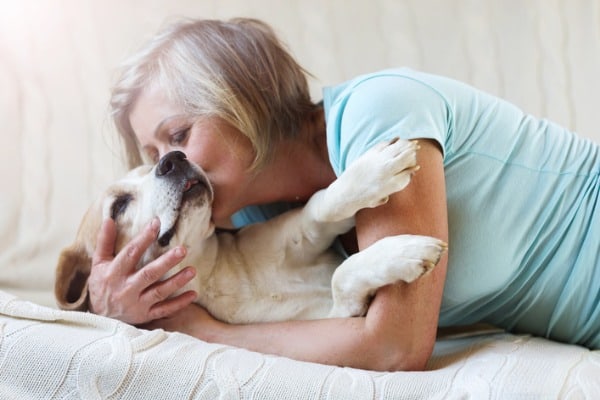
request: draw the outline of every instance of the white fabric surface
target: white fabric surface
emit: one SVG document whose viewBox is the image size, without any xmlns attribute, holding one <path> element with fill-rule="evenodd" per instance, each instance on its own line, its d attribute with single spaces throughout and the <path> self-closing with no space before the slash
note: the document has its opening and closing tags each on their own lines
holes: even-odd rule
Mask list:
<svg viewBox="0 0 600 400">
<path fill-rule="evenodd" d="M 590 351 L 577 346 L 561 345 L 542 339 L 506 334 L 498 334 L 472 338 L 439 340 L 426 372 L 379 373 L 300 362 L 224 346 L 204 343 L 182 334 L 140 330 L 117 321 L 86 313 L 58 311 L 20 300 L 0 292 L 0 399 L 192 399 L 401 399 L 416 398 L 439 399 L 597 399 L 600 393 L 600 351 Z"/>
<path fill-rule="evenodd" d="M 516 103 L 530 113 L 551 119 L 599 142 L 598 118 L 600 85 L 600 0 L 201 0 L 97 0 L 0 0 L 0 289 L 19 297 L 0 296 L 0 399 L 51 398 L 152 398 L 153 390 L 164 398 L 234 398 L 466 398 L 487 399 L 537 398 L 600 399 L 598 352 L 527 337 L 505 334 L 439 342 L 428 372 L 381 374 L 302 363 L 199 342 L 182 335 L 140 331 L 114 321 L 89 315 L 61 312 L 21 300 L 54 307 L 52 292 L 54 268 L 60 249 L 71 242 L 86 207 L 103 187 L 123 172 L 107 113 L 109 87 L 119 62 L 166 21 L 179 16 L 221 18 L 244 15 L 270 21 L 301 63 L 317 77 L 310 84 L 316 100 L 322 85 L 340 82 L 357 74 L 395 66 L 406 66 L 463 80 Z"/>
</svg>

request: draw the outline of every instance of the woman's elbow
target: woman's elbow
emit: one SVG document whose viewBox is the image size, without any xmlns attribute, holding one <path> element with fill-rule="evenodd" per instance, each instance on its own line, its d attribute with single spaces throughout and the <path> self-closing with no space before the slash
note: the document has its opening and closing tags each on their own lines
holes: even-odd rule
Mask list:
<svg viewBox="0 0 600 400">
<path fill-rule="evenodd" d="M 385 356 L 380 358 L 375 369 L 381 371 L 397 372 L 398 371 L 422 371 L 426 370 L 432 351 L 427 349 L 414 349 L 410 351 L 404 350 L 391 351 Z"/>
<path fill-rule="evenodd" d="M 371 350 L 368 352 L 372 355 L 369 369 L 380 371 L 388 371 L 392 372 L 401 371 L 425 371 L 432 354 L 435 343 L 435 337 L 428 340 L 415 341 L 407 340 L 402 340 L 396 337 L 383 337 L 376 335 L 372 340 L 369 346 Z"/>
<path fill-rule="evenodd" d="M 387 371 L 422 371 L 426 370 L 429 359 L 431 355 L 431 351 L 427 353 L 415 354 L 403 354 L 396 359 L 390 366 Z"/>
</svg>

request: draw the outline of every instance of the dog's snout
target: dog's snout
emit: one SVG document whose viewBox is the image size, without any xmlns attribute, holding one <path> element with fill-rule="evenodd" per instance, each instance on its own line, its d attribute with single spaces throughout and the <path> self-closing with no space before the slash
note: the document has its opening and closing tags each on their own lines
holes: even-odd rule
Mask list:
<svg viewBox="0 0 600 400">
<path fill-rule="evenodd" d="M 186 156 L 183 152 L 179 151 L 173 151 L 168 153 L 159 160 L 156 170 L 156 176 L 167 176 L 175 173 L 182 172 L 187 162 L 186 160 Z"/>
</svg>

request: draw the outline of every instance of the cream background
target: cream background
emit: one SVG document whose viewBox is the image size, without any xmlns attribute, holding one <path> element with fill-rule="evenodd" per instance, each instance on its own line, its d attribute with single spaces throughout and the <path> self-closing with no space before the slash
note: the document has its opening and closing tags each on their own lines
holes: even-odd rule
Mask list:
<svg viewBox="0 0 600 400">
<path fill-rule="evenodd" d="M 599 142 L 600 132 L 596 126 L 600 85 L 600 0 L 222 0 L 0 0 L 0 398 L 138 398 L 351 399 L 379 398 L 484 399 L 597 399 L 600 395 L 600 352 L 526 336 L 502 333 L 464 338 L 439 339 L 426 373 L 379 373 L 298 362 L 215 344 L 207 344 L 182 334 L 140 330 L 114 320 L 87 313 L 64 312 L 30 303 L 24 299 L 51 306 L 54 268 L 60 249 L 71 242 L 84 210 L 101 188 L 123 172 L 107 116 L 108 93 L 115 69 L 121 60 L 168 19 L 176 16 L 203 17 L 253 16 L 267 20 L 274 26 L 303 65 L 319 78 L 310 83 L 316 99 L 322 85 L 336 83 L 358 74 L 400 64 L 460 79 L 512 101 L 533 114 L 555 120 Z"/>
<path fill-rule="evenodd" d="M 360 73 L 403 65 L 460 79 L 512 101 L 533 114 L 548 117 L 600 142 L 600 131 L 596 126 L 600 88 L 600 0 L 308 0 L 300 1 L 188 0 L 119 1 L 115 0 L 0 0 L 0 288 L 45 305 L 54 305 L 51 292 L 55 262 L 61 248 L 71 243 L 83 211 L 101 188 L 124 171 L 116 153 L 116 145 L 107 112 L 109 89 L 119 62 L 167 21 L 179 16 L 224 18 L 243 15 L 270 21 L 298 59 L 317 78 L 310 83 L 315 99 L 322 85 L 337 83 Z"/>
</svg>

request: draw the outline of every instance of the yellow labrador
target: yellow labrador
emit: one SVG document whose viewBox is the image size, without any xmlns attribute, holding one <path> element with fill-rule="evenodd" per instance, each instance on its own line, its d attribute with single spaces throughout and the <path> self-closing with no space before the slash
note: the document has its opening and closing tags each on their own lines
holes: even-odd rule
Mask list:
<svg viewBox="0 0 600 400">
<path fill-rule="evenodd" d="M 87 278 L 90 272 L 91 260 L 102 219 L 111 217 L 117 224 L 117 252 L 157 215 L 160 219 L 161 229 L 156 241 L 144 254 L 139 264 L 139 268 L 176 245 L 186 245 L 187 255 L 180 266 L 193 265 L 197 270 L 197 276 L 185 289 L 195 289 L 199 295 L 197 302 L 218 319 L 232 323 L 357 316 L 365 313 L 371 297 L 378 288 L 399 281 L 411 282 L 435 266 L 446 247 L 445 243 L 432 237 L 405 235 L 388 237 L 345 259 L 330 248 L 335 238 L 353 227 L 355 213 L 364 208 L 377 206 L 387 201 L 389 195 L 401 190 L 408 185 L 416 166 L 417 143 L 409 141 L 396 140 L 375 146 L 354 163 L 329 187 L 314 194 L 304 207 L 295 209 L 266 222 L 246 227 L 235 233 L 217 232 L 211 220 L 212 187 L 202 170 L 187 160 L 182 152 L 172 152 L 164 156 L 156 166 L 142 166 L 129 172 L 123 179 L 112 185 L 86 213 L 74 243 L 63 251 L 57 265 L 55 294 L 62 309 L 80 309 L 85 306 Z"/>
</svg>

